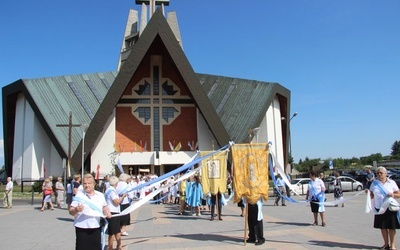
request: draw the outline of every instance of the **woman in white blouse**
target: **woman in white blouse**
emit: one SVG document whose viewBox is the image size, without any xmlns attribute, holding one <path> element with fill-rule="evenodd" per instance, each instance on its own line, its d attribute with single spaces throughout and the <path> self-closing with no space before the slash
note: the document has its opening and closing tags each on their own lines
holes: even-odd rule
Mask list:
<svg viewBox="0 0 400 250">
<path fill-rule="evenodd" d="M 322 226 L 324 227 L 326 226 L 324 213 L 325 211 L 324 205 L 321 203 L 324 202 L 324 194 L 326 189 L 324 183 L 321 179 L 316 177 L 316 173 L 313 169 L 309 174 L 310 180 L 306 196 L 306 200 L 310 201 L 311 210 L 313 214 L 314 220 L 313 226 L 314 224 L 314 226 L 318 225 L 318 213 L 320 214 Z"/>
<path fill-rule="evenodd" d="M 120 213 L 120 205 L 124 198 L 125 198 L 126 194 L 119 196 L 115 188 L 116 188 L 119 180 L 116 176 L 111 176 L 109 179 L 109 188 L 105 192 L 105 197 L 108 209 L 109 209 L 112 215 Z M 122 249 L 121 244 L 121 239 L 120 220 L 120 216 L 116 216 L 108 219 L 108 246 L 109 250 L 115 249 L 113 248 L 114 238 L 116 239 L 117 245 L 118 250 Z"/>
<path fill-rule="evenodd" d="M 399 189 L 397 185 L 394 181 L 387 178 L 387 172 L 386 168 L 382 167 L 378 167 L 376 172 L 378 177 L 371 184 L 370 189 L 369 187 L 371 199 L 373 199 L 373 205 L 377 212 L 380 210 L 383 204 L 389 197 L 396 198 L 400 198 L 400 193 Z M 384 245 L 380 249 L 396 249 L 396 243 L 395 239 L 396 229 L 400 229 L 400 225 L 397 216 L 398 212 L 387 210 L 382 214 L 376 214 L 374 220 L 374 228 L 377 228 L 381 230 L 381 234 L 384 241 Z"/>
</svg>

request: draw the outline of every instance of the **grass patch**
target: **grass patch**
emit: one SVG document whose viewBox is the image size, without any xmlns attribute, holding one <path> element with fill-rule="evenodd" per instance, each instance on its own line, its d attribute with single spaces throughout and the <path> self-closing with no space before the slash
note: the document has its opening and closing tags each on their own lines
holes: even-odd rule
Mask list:
<svg viewBox="0 0 400 250">
<path fill-rule="evenodd" d="M 24 192 L 21 192 L 22 187 L 20 185 L 16 185 L 14 182 L 13 191 L 13 197 L 16 198 L 24 198 L 22 199 L 28 198 L 32 198 L 32 188 L 34 188 L 34 185 L 24 185 Z M 4 198 L 3 197 L 5 193 L 5 189 L 6 185 L 0 185 L 0 198 Z M 42 195 L 40 191 L 35 191 L 34 193 L 34 197 L 42 197 Z"/>
</svg>

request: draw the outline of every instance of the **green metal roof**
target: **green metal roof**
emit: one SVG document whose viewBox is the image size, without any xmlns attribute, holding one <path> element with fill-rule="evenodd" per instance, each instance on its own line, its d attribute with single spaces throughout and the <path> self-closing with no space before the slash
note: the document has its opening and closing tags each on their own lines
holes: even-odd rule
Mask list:
<svg viewBox="0 0 400 250">
<path fill-rule="evenodd" d="M 24 79 L 22 80 L 28 93 L 34 104 L 33 106 L 39 111 L 38 118 L 44 120 L 56 138 L 57 141 L 61 146 L 64 152 L 68 152 L 68 128 L 57 127 L 58 123 L 65 125 L 69 123 L 69 114 L 72 110 L 72 119 L 73 124 L 90 124 L 93 117 L 99 108 L 105 96 L 115 79 L 117 71 L 100 73 L 72 75 L 68 76 L 51 77 L 32 79 Z M 73 153 L 81 142 L 82 134 L 82 130 L 78 127 L 72 127 L 71 149 Z"/>
<path fill-rule="evenodd" d="M 23 79 L 24 84 L 46 124 L 49 126 L 57 141 L 62 147 L 64 152 L 68 152 L 68 129 L 57 127 L 57 124 L 68 124 L 69 120 L 69 112 L 73 111 L 73 124 L 91 124 L 92 116 L 97 112 L 109 89 L 112 85 L 117 75 L 116 71 L 109 72 L 31 79 Z M 195 74 L 198 76 L 201 86 L 204 90 L 221 120 L 231 140 L 238 142 L 245 142 L 248 137 L 248 129 L 259 125 L 261 119 L 265 116 L 266 110 L 270 105 L 272 99 L 276 93 L 276 86 L 281 87 L 279 84 L 275 83 L 205 74 Z M 79 127 L 72 128 L 72 152 L 74 152 L 81 141 L 82 132 Z"/>
<path fill-rule="evenodd" d="M 215 109 L 231 139 L 238 143 L 248 142 L 248 130 L 257 126 L 260 124 L 276 94 L 288 97 L 289 91 L 277 83 L 266 82 L 244 79 L 202 74 L 198 74 L 202 86 L 208 97 Z"/>
</svg>

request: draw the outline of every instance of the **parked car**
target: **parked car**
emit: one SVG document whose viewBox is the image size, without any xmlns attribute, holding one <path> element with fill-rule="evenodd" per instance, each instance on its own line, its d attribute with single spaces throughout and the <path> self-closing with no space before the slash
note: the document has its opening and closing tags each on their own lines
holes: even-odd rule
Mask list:
<svg viewBox="0 0 400 250">
<path fill-rule="evenodd" d="M 355 175 L 349 173 L 347 174 L 342 174 L 341 176 L 349 177 L 353 179 L 356 179 Z"/>
<path fill-rule="evenodd" d="M 290 192 L 292 196 L 295 192 L 300 195 L 305 195 L 307 191 L 308 187 L 308 183 L 309 183 L 311 179 L 309 178 L 299 178 L 291 180 Z"/>
<path fill-rule="evenodd" d="M 394 180 L 399 188 L 400 188 L 400 174 L 391 174 L 387 176 L 389 179 Z"/>
<path fill-rule="evenodd" d="M 350 177 L 346 176 L 341 176 L 337 177 L 341 180 L 341 183 L 343 191 L 361 191 L 363 188 L 363 184 L 360 182 Z M 334 188 L 334 177 L 327 177 L 325 181 L 326 192 L 333 192 Z"/>
<path fill-rule="evenodd" d="M 364 187 L 365 186 L 367 185 L 367 173 L 361 173 L 357 175 L 356 175 L 354 179 L 362 183 Z"/>
<path fill-rule="evenodd" d="M 390 174 L 400 174 L 399 170 L 394 168 L 387 168 L 387 172 L 388 176 Z"/>
</svg>

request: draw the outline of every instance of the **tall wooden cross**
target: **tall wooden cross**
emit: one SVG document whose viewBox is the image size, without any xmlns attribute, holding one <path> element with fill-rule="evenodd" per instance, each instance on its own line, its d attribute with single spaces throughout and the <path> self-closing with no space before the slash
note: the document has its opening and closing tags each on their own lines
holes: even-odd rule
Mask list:
<svg viewBox="0 0 400 250">
<path fill-rule="evenodd" d="M 65 178 L 66 180 L 68 176 L 69 178 L 70 172 L 70 162 L 72 150 L 71 146 L 72 138 L 72 127 L 80 127 L 83 125 L 81 124 L 73 124 L 72 121 L 72 111 L 70 111 L 69 118 L 69 123 L 67 124 L 58 124 L 55 126 L 60 127 L 67 127 L 69 128 L 68 143 L 68 147 L 67 166 L 67 170 Z"/>
</svg>

